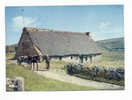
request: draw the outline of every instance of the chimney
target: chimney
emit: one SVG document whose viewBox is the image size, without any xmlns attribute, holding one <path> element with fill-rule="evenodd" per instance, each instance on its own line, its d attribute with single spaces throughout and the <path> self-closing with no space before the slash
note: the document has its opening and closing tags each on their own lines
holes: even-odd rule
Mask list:
<svg viewBox="0 0 132 100">
<path fill-rule="evenodd" d="M 86 32 L 85 34 L 90 37 L 91 36 L 91 32 Z"/>
</svg>

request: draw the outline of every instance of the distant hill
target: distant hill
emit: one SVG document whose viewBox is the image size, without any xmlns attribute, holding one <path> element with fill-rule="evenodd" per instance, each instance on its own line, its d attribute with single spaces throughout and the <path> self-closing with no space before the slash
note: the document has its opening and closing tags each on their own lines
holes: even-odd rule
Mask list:
<svg viewBox="0 0 132 100">
<path fill-rule="evenodd" d="M 105 50 L 119 51 L 124 51 L 124 38 L 123 37 L 121 38 L 117 38 L 102 40 L 96 41 L 98 45 L 104 49 Z"/>
<path fill-rule="evenodd" d="M 17 44 L 12 44 L 14 45 L 6 45 L 6 53 L 11 53 L 15 52 L 15 50 L 17 46 Z"/>
</svg>

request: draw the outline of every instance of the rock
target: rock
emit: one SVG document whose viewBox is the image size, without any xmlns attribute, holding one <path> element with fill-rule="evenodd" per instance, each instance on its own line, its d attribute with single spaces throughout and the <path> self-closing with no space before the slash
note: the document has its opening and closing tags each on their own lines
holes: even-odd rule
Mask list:
<svg viewBox="0 0 132 100">
<path fill-rule="evenodd" d="M 17 78 L 6 78 L 6 90 L 9 91 L 24 91 L 24 78 L 20 77 L 15 77 Z"/>
<path fill-rule="evenodd" d="M 122 68 L 113 68 L 111 67 L 109 68 L 101 66 L 86 67 L 85 68 L 83 64 L 73 63 L 68 64 L 66 65 L 67 71 L 68 73 L 73 74 L 80 74 L 85 76 L 85 77 L 89 76 L 89 78 L 93 80 L 97 78 L 97 79 L 110 80 L 115 80 L 117 81 L 124 80 L 124 69 Z"/>
</svg>

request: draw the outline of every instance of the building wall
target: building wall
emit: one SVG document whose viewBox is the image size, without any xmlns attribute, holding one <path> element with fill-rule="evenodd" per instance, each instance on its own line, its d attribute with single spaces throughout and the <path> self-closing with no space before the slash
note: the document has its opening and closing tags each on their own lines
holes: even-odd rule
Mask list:
<svg viewBox="0 0 132 100">
<path fill-rule="evenodd" d="M 18 45 L 18 47 L 16 51 L 16 56 L 28 56 L 37 55 L 37 54 L 33 47 L 32 41 L 31 41 L 29 36 L 25 31 L 22 35 Z"/>
<path fill-rule="evenodd" d="M 66 57 L 62 58 L 63 61 L 70 62 L 79 62 L 80 58 L 79 60 L 79 57 L 75 56 L 68 56 L 70 57 Z"/>
<path fill-rule="evenodd" d="M 64 57 L 61 59 L 62 61 L 71 62 L 77 63 L 81 62 L 79 57 L 75 56 L 70 56 L 68 57 Z M 98 55 L 96 56 L 92 56 L 92 63 L 96 63 L 95 62 L 101 61 L 102 57 L 102 55 Z M 90 56 L 87 56 L 87 59 L 85 56 L 83 59 L 83 63 L 86 63 L 90 64 L 91 63 L 90 58 Z M 59 58 L 55 58 L 54 60 L 61 60 Z M 72 59 L 71 60 L 71 58 L 72 58 Z"/>
</svg>

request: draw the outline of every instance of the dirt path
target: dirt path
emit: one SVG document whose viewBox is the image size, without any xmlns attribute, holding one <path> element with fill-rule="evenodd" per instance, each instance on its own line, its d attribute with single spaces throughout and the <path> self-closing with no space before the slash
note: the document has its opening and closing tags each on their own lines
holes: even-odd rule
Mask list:
<svg viewBox="0 0 132 100">
<path fill-rule="evenodd" d="M 76 84 L 81 86 L 85 86 L 92 87 L 97 89 L 110 90 L 114 90 L 112 89 L 117 90 L 123 90 L 124 88 L 124 87 L 116 85 L 106 83 L 93 81 L 91 80 L 87 80 L 73 76 L 67 74 L 62 70 L 53 70 L 49 71 L 35 71 L 36 73 L 45 77 L 54 79 L 69 83 Z"/>
</svg>

